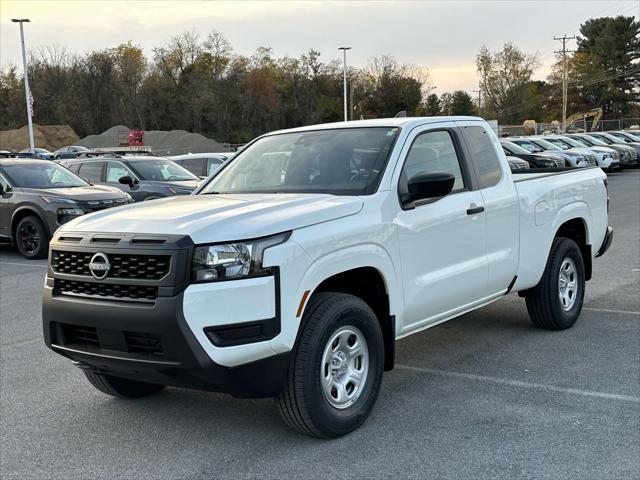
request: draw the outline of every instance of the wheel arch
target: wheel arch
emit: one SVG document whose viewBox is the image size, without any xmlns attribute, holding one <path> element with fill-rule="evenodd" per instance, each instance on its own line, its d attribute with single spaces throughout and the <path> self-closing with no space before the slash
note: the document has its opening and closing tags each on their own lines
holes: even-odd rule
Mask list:
<svg viewBox="0 0 640 480">
<path fill-rule="evenodd" d="M 43 214 L 39 211 L 37 207 L 29 205 L 19 207 L 13 212 L 11 220 L 11 228 L 10 232 L 11 238 L 13 243 L 15 243 L 15 232 L 20 221 L 24 218 L 32 215 L 37 217 L 41 221 L 48 236 L 51 237 L 51 233 L 46 219 Z"/>
<path fill-rule="evenodd" d="M 357 255 L 351 248 L 341 252 L 339 256 L 330 255 L 317 260 L 308 270 L 298 298 L 304 298 L 304 302 L 301 302 L 298 314 L 302 318 L 309 299 L 316 293 L 331 291 L 350 294 L 359 297 L 368 304 L 377 316 L 383 333 L 385 353 L 385 370 L 390 370 L 394 367 L 396 328 L 396 314 L 399 310 L 402 301 L 401 292 L 397 287 L 397 277 L 390 258 L 384 249 L 376 245 L 360 246 Z M 304 326 L 301 321 L 296 337 L 296 342 Z"/>
</svg>

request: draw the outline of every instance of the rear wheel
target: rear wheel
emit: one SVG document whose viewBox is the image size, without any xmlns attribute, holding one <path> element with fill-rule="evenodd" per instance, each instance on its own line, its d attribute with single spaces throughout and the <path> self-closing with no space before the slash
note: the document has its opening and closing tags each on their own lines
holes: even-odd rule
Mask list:
<svg viewBox="0 0 640 480">
<path fill-rule="evenodd" d="M 360 426 L 366 419 L 374 406 L 380 387 L 383 369 L 384 350 L 382 332 L 377 318 L 369 306 L 362 300 L 354 296 L 340 293 L 322 292 L 313 296 L 305 311 L 301 336 L 292 355 L 285 387 L 276 400 L 285 422 L 293 429 L 308 435 L 323 438 L 332 438 L 347 434 Z"/>
<path fill-rule="evenodd" d="M 98 390 L 105 394 L 121 398 L 139 398 L 155 394 L 166 387 L 162 385 L 136 381 L 94 372 L 89 370 L 82 370 L 90 383 Z"/>
<path fill-rule="evenodd" d="M 554 239 L 544 273 L 538 285 L 526 293 L 526 305 L 532 322 L 538 327 L 551 330 L 562 330 L 572 327 L 577 320 L 582 308 L 585 289 L 585 269 L 581 250 L 573 240 L 561 237 Z"/>
<path fill-rule="evenodd" d="M 37 259 L 46 258 L 48 251 L 49 241 L 47 233 L 41 220 L 33 214 L 22 219 L 18 224 L 14 233 L 14 241 L 17 248 L 23 257 L 30 259 Z"/>
</svg>

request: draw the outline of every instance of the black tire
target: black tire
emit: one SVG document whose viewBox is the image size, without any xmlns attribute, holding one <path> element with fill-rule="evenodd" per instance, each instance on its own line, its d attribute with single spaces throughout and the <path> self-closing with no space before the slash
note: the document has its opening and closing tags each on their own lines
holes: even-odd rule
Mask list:
<svg viewBox="0 0 640 480">
<path fill-rule="evenodd" d="M 41 220 L 36 215 L 31 215 L 22 219 L 16 227 L 14 234 L 14 242 L 18 250 L 22 256 L 28 259 L 39 259 L 46 258 L 48 254 L 49 241 L 48 234 Z"/>
<path fill-rule="evenodd" d="M 537 327 L 550 330 L 563 330 L 572 327 L 579 317 L 583 304 L 585 289 L 585 272 L 584 263 L 581 251 L 577 244 L 571 239 L 558 237 L 553 241 L 547 264 L 540 282 L 526 294 L 526 303 L 528 312 L 532 321 Z M 575 270 L 576 291 L 573 297 L 573 305 L 569 301 L 565 307 L 560 297 L 560 287 L 561 283 L 560 272 L 561 267 L 568 265 L 565 261 L 572 262 Z"/>
<path fill-rule="evenodd" d="M 322 438 L 335 438 L 349 433 L 358 428 L 367 418 L 376 402 L 380 387 L 384 365 L 384 349 L 382 332 L 377 317 L 368 305 L 359 298 L 348 294 L 329 292 L 322 292 L 314 295 L 309 301 L 302 320 L 302 330 L 291 358 L 284 390 L 275 398 L 285 422 L 293 429 L 310 436 Z M 321 368 L 324 351 L 333 335 L 344 327 L 355 327 L 364 338 L 368 352 L 368 372 L 357 396 L 351 405 L 339 409 L 330 404 L 321 386 Z"/>
<path fill-rule="evenodd" d="M 121 398 L 139 398 L 148 396 L 157 393 L 166 387 L 162 385 L 136 381 L 99 373 L 88 370 L 83 369 L 82 371 L 93 386 L 100 391 L 105 394 Z"/>
</svg>

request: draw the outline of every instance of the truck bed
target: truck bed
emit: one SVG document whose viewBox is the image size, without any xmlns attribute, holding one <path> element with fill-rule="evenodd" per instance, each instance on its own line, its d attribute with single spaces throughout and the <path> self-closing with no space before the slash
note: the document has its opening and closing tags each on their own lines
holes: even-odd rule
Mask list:
<svg viewBox="0 0 640 480">
<path fill-rule="evenodd" d="M 579 217 L 584 224 L 587 244 L 591 246 L 592 255 L 595 255 L 603 241 L 607 227 L 607 192 L 604 182 L 606 176 L 599 166 L 575 169 L 556 169 L 559 171 L 547 171 L 512 174 L 519 199 L 520 213 L 519 235 L 520 239 L 520 259 L 518 267 L 517 280 L 513 290 L 522 290 L 536 285 L 544 270 L 544 262 L 540 262 L 539 258 L 547 258 L 555 233 L 566 220 Z"/>
</svg>

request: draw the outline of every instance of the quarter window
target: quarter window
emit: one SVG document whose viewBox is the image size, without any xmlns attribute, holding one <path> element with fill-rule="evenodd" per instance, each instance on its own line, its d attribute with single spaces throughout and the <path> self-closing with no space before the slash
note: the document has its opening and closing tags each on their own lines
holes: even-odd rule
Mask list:
<svg viewBox="0 0 640 480">
<path fill-rule="evenodd" d="M 410 178 L 419 173 L 444 172 L 452 174 L 455 178 L 455 182 L 453 188 L 454 191 L 464 189 L 465 187 L 458 156 L 450 132 L 444 131 L 433 131 L 420 134 L 414 141 L 407 155 L 404 167 L 402 180 L 406 188 L 406 183 Z"/>
<path fill-rule="evenodd" d="M 464 134 L 471 158 L 477 169 L 479 177 L 479 182 L 482 189 L 496 185 L 499 181 L 502 175 L 502 169 L 500 163 L 499 158 L 489 135 L 485 128 L 478 126 L 473 126 L 464 128 Z"/>
</svg>

